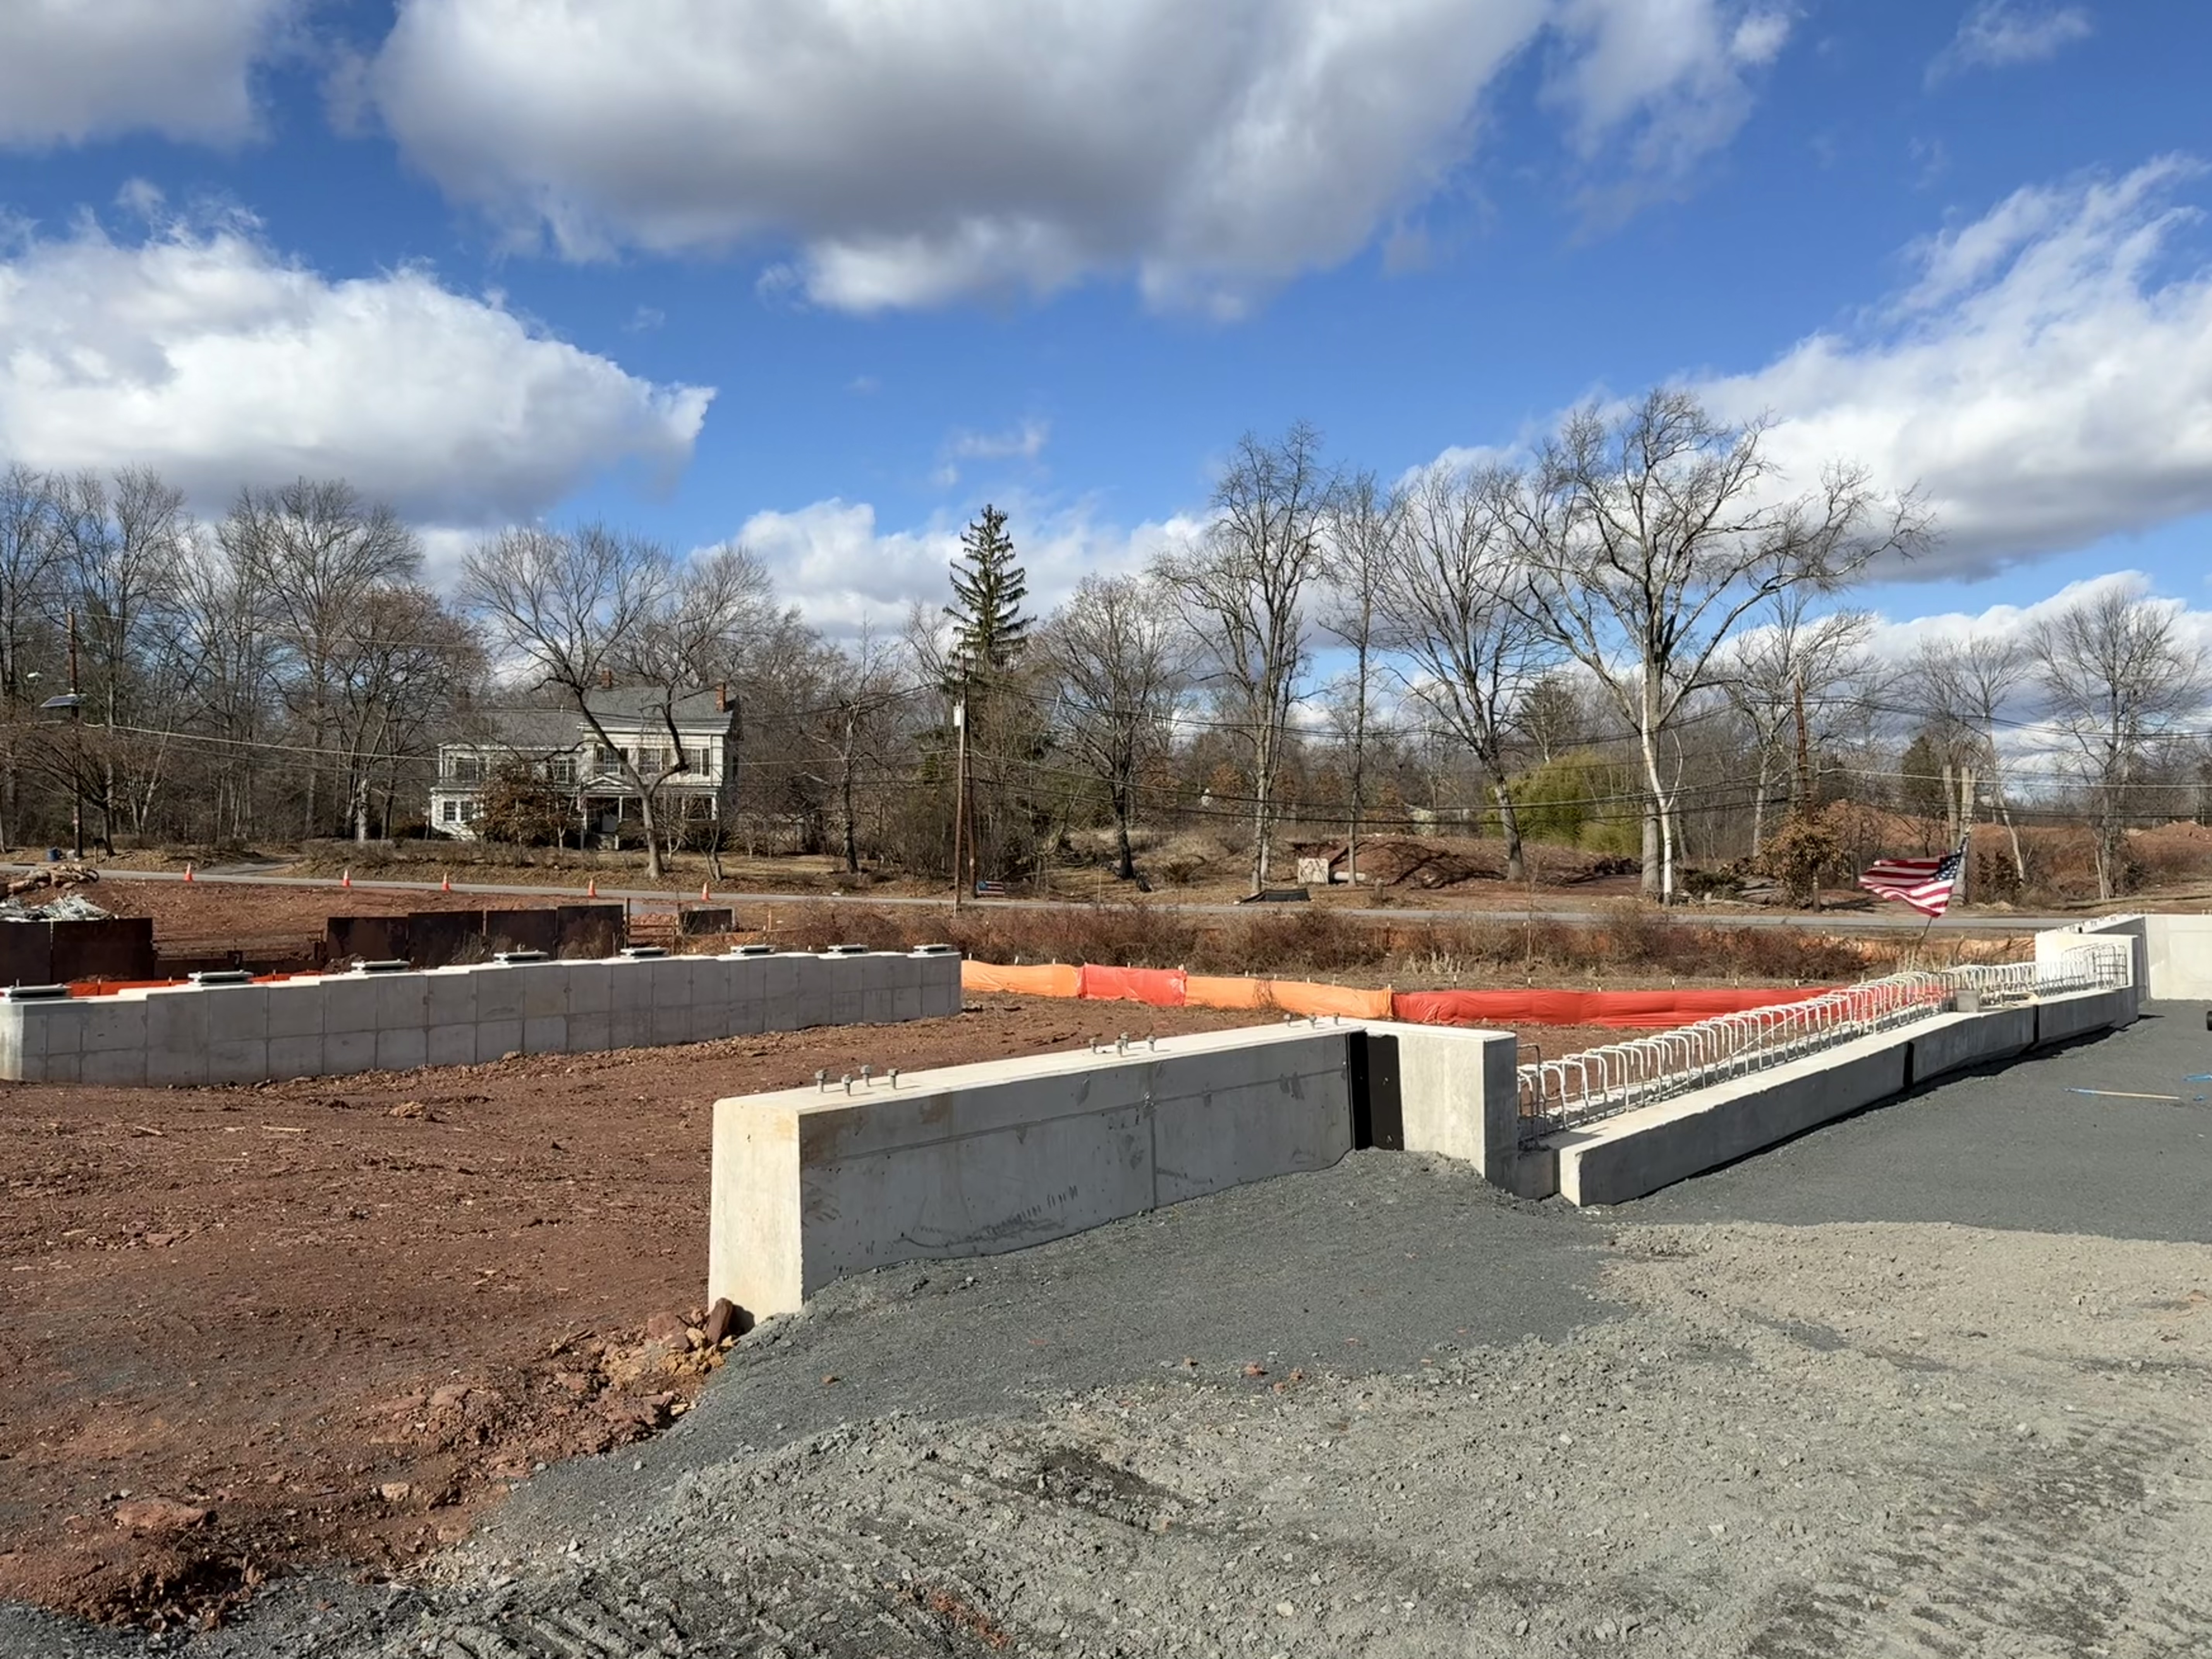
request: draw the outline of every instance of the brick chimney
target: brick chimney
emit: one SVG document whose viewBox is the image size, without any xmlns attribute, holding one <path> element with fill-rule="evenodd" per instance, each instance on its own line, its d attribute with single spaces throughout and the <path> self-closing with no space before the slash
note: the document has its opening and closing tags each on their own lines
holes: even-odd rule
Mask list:
<svg viewBox="0 0 2212 1659">
<path fill-rule="evenodd" d="M 728 683 L 725 681 L 718 684 L 716 687 L 717 712 L 726 714 L 729 708 L 728 696 Z"/>
<path fill-rule="evenodd" d="M 614 677 L 611 667 L 603 667 L 601 673 L 601 689 L 610 690 L 614 688 Z"/>
</svg>

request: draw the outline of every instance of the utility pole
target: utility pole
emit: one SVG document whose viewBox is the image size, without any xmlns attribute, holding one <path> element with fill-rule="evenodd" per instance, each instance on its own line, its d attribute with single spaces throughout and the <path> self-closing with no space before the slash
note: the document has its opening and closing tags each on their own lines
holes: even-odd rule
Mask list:
<svg viewBox="0 0 2212 1659">
<path fill-rule="evenodd" d="M 957 912 L 963 904 L 964 866 L 963 861 L 967 796 L 967 689 L 964 676 L 953 709 L 953 720 L 956 730 L 956 797 L 952 859 L 954 886 L 953 906 Z"/>
<path fill-rule="evenodd" d="M 79 680 L 79 646 L 76 613 L 72 609 L 68 614 L 68 644 L 70 709 L 72 726 L 72 854 L 74 859 L 81 862 L 83 857 L 82 799 L 82 720 Z"/>
<path fill-rule="evenodd" d="M 1797 750 L 1797 813 L 1802 815 L 1802 823 L 1809 828 L 1817 807 L 1808 724 L 1805 710 L 1803 675 L 1800 673 L 1793 680 L 1793 702 Z M 1817 914 L 1820 909 L 1818 868 L 1812 871 L 1811 890 L 1813 908 Z"/>
<path fill-rule="evenodd" d="M 1804 682 L 1802 674 L 1793 681 L 1793 702 L 1796 743 L 1797 788 L 1795 792 L 1800 811 L 1809 816 L 1816 806 L 1808 724 L 1804 700 Z"/>
</svg>

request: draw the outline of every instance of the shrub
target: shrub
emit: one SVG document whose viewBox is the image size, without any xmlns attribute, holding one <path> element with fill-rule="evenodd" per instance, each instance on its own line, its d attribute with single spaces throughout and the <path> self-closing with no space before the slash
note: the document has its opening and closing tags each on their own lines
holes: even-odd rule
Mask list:
<svg viewBox="0 0 2212 1659">
<path fill-rule="evenodd" d="M 533 775 L 526 764 L 507 763 L 497 768 L 483 787 L 475 830 L 481 839 L 520 847 L 552 845 L 574 828 L 564 793 L 549 782 Z"/>
</svg>

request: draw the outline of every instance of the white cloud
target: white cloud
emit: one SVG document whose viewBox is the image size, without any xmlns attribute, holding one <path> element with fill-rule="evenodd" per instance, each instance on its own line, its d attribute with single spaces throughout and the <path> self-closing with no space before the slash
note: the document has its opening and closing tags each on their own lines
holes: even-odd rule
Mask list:
<svg viewBox="0 0 2212 1659">
<path fill-rule="evenodd" d="M 454 294 L 419 268 L 335 282 L 271 252 L 246 220 L 198 227 L 169 223 L 135 244 L 118 243 L 89 222 L 66 237 L 0 247 L 0 454 L 45 468 L 151 465 L 207 506 L 221 505 L 242 483 L 335 474 L 424 522 L 481 523 L 543 511 L 592 476 L 629 461 L 670 470 L 688 460 L 712 392 L 641 381 L 610 361 L 544 335 L 496 301 Z"/>
<path fill-rule="evenodd" d="M 2038 8 L 2013 0 L 1981 0 L 1964 18 L 1955 36 L 1929 65 L 1926 80 L 1932 86 L 1954 75 L 1974 68 L 1998 69 L 2051 58 L 2066 46 L 2091 37 L 2094 27 L 2088 10 L 2079 5 Z"/>
<path fill-rule="evenodd" d="M 1032 416 L 1012 428 L 997 433 L 980 433 L 962 429 L 952 433 L 941 450 L 940 463 L 932 478 L 940 488 L 950 488 L 958 483 L 963 474 L 957 463 L 966 460 L 1033 460 L 1042 453 L 1049 436 L 1049 422 Z"/>
<path fill-rule="evenodd" d="M 884 531 L 871 504 L 831 499 L 788 512 L 757 512 L 740 528 L 737 538 L 768 565 L 780 597 L 799 605 L 809 623 L 833 635 L 850 635 L 864 623 L 896 629 L 916 601 L 933 611 L 950 597 L 949 572 L 958 550 L 963 524 L 942 516 L 920 529 Z M 1158 552 L 1193 541 L 1203 530 L 1197 520 L 1179 516 L 1124 529 L 1098 521 L 1086 506 L 1039 508 L 1010 501 L 1009 527 L 1029 579 L 1029 610 L 1042 617 L 1064 600 L 1084 575 L 1139 571 Z"/>
<path fill-rule="evenodd" d="M 1905 664 L 1923 644 L 1958 641 L 1972 637 L 2025 641 L 2038 623 L 2052 619 L 2078 604 L 2115 588 L 2131 593 L 2148 592 L 2149 583 L 2143 573 L 2124 569 L 2071 582 L 2048 596 L 2024 604 L 1998 603 L 1978 611 L 1933 612 L 1912 617 L 1877 617 L 1869 640 L 1869 649 L 1879 659 L 1893 665 Z M 2212 645 L 2212 612 L 2190 612 L 2180 601 L 2169 601 L 2179 615 L 2201 618 L 2207 643 Z"/>
<path fill-rule="evenodd" d="M 1831 458 L 1857 458 L 1893 487 L 1920 483 L 1937 514 L 1945 540 L 1935 554 L 1893 575 L 1965 576 L 2212 510 L 2212 264 L 2174 265 L 2178 229 L 2197 216 L 2172 198 L 2203 171 L 2192 161 L 2166 157 L 2124 176 L 2022 190 L 1978 220 L 1914 249 L 1918 277 L 1898 301 L 1852 331 L 1816 334 L 1759 373 L 1709 382 L 1700 388 L 1717 410 L 1741 418 L 1769 410 L 1779 416 L 1772 448 L 1801 487 Z"/>
<path fill-rule="evenodd" d="M 1706 0 L 1561 0 L 1560 30 L 1581 48 L 1554 72 L 1547 95 L 1570 111 L 1574 138 L 1587 158 L 1617 143 L 1626 148 L 1626 178 L 1585 192 L 1592 204 L 1615 213 L 1652 191 L 1679 188 L 1699 161 L 1732 138 L 1753 108 L 1750 75 L 1778 58 L 1791 33 L 1792 16 L 1779 7 L 1724 7 Z"/>
<path fill-rule="evenodd" d="M 233 143 L 251 136 L 256 122 L 250 78 L 254 64 L 275 46 L 301 0 L 7 0 L 0 7 L 0 147 L 37 148 L 147 131 L 179 139 Z"/>
<path fill-rule="evenodd" d="M 2037 626 L 2112 591 L 2142 599 L 2172 618 L 2178 637 L 2212 659 L 2212 610 L 2196 608 L 2182 599 L 2155 595 L 2149 577 L 2138 570 L 2123 569 L 2068 583 L 2053 593 L 2025 604 L 1998 603 L 1977 612 L 1950 611 L 1907 618 L 1877 617 L 1869 639 L 1869 653 L 1893 670 L 1907 665 L 1923 644 L 1995 638 L 2025 643 Z M 2001 744 L 2014 765 L 2046 763 L 2074 752 L 2061 730 L 2035 718 L 2043 701 L 2031 676 L 2017 689 L 2007 714 L 2015 723 L 2000 733 Z"/>
<path fill-rule="evenodd" d="M 946 445 L 947 453 L 955 459 L 1034 459 L 1044 448 L 1049 435 L 1049 422 L 1031 417 L 1005 431 L 994 433 L 956 432 Z"/>
<path fill-rule="evenodd" d="M 768 273 L 767 289 L 855 312 L 933 305 L 977 294 L 1045 294 L 1096 274 L 1132 275 L 1152 302 L 1234 314 L 1271 284 L 1343 261 L 1437 191 L 1471 151 L 1485 91 L 1524 49 L 1556 25 L 1565 56 L 1553 94 L 1592 157 L 1614 132 L 1633 129 L 1632 167 L 1675 174 L 1734 131 L 1748 105 L 1745 74 L 1781 50 L 1788 14 L 1727 0 L 1233 0 L 1195 10 L 1177 0 L 1042 0 L 1012 8 L 991 0 L 849 0 L 798 7 L 773 0 L 631 0 L 619 9 L 555 0 L 402 0 L 395 27 L 365 77 L 368 95 L 408 155 L 453 198 L 486 210 L 525 241 L 547 236 L 566 255 L 796 246 L 795 257 Z"/>
</svg>

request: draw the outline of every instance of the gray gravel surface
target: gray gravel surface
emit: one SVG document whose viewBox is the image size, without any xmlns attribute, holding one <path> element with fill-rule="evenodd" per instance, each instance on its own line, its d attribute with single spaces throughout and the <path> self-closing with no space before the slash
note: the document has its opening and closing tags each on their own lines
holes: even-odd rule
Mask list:
<svg viewBox="0 0 2212 1659">
<path fill-rule="evenodd" d="M 2132 1027 L 2024 1062 L 1950 1080 L 1620 1209 L 1640 1220 L 1752 1219 L 1796 1224 L 1836 1220 L 1946 1221 L 1996 1228 L 2212 1243 L 2212 1104 L 2196 1103 L 2212 1086 L 2184 1079 L 2212 1071 L 2212 1040 L 2202 1005 L 2152 1004 Z M 2075 1094 L 2075 1089 L 2182 1096 L 2181 1104 Z"/>
<path fill-rule="evenodd" d="M 1336 1655 L 2198 1656 L 2212 1647 L 2212 1252 L 2200 1239 L 2206 1154 L 2191 1115 L 2047 1110 L 2065 1082 L 2176 1091 L 2178 1018 L 1990 1079 L 1966 1079 L 1638 1206 L 1595 1217 L 1498 1199 L 1462 1170 L 1401 1156 L 1364 1154 L 1324 1175 L 1246 1189 L 1017 1255 L 856 1280 L 751 1338 L 682 1427 L 651 1445 L 550 1473 L 406 1588 L 295 1580 L 240 1627 L 191 1644 L 205 1659 L 276 1654 L 368 1659 L 631 1659 L 632 1656 Z M 110 1659 L 131 1645 L 0 1619 L 0 1654 Z M 1929 1211 L 1987 1157 L 1994 1137 L 2010 1173 Z"/>
</svg>

